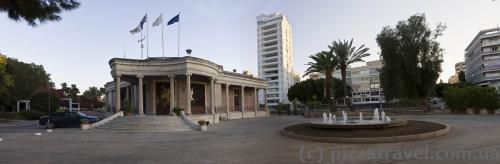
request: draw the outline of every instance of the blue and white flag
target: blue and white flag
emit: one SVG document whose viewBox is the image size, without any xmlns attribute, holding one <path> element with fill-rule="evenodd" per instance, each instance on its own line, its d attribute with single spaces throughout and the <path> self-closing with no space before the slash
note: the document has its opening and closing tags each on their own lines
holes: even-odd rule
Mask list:
<svg viewBox="0 0 500 164">
<path fill-rule="evenodd" d="M 152 24 L 152 26 L 157 26 L 163 23 L 162 14 L 160 14 L 160 15 Z"/>
<path fill-rule="evenodd" d="M 142 31 L 144 23 L 147 21 L 147 13 L 142 19 L 140 23 L 137 27 L 130 31 L 131 34 L 134 34 L 139 32 Z"/>
<path fill-rule="evenodd" d="M 179 15 L 181 14 L 179 14 L 169 20 L 167 24 L 168 25 L 175 24 L 173 23 L 179 22 Z"/>
</svg>

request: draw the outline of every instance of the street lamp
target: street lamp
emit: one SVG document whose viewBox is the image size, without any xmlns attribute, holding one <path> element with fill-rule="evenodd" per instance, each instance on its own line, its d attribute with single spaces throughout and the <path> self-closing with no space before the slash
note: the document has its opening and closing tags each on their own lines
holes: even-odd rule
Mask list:
<svg viewBox="0 0 500 164">
<path fill-rule="evenodd" d="M 189 57 L 191 54 L 192 50 L 191 49 L 187 49 L 186 51 Z"/>
</svg>

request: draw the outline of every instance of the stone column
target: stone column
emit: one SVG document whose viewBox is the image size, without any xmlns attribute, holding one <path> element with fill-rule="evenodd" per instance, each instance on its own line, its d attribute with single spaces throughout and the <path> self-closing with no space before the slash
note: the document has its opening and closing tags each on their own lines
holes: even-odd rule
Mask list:
<svg viewBox="0 0 500 164">
<path fill-rule="evenodd" d="M 143 76 L 141 75 L 142 76 L 137 76 L 138 80 L 138 97 L 137 95 L 138 99 L 138 114 L 140 115 L 144 115 L 143 102 L 144 98 L 143 100 Z"/>
<path fill-rule="evenodd" d="M 191 113 L 191 82 L 190 78 L 192 74 L 188 73 L 186 73 L 186 114 L 190 115 Z"/>
<path fill-rule="evenodd" d="M 254 108 L 255 114 L 255 118 L 257 116 L 258 106 L 258 92 L 256 91 L 258 91 L 256 87 L 254 89 L 254 95 L 255 93 L 254 98 L 254 106 L 255 104 Z"/>
<path fill-rule="evenodd" d="M 267 89 L 268 88 L 264 89 L 264 98 L 265 110 L 269 113 L 268 107 L 267 94 Z"/>
<path fill-rule="evenodd" d="M 176 106 L 175 101 L 175 88 L 174 81 L 175 75 L 169 75 L 170 81 L 170 115 L 174 115 L 173 110 L 175 107 Z"/>
<path fill-rule="evenodd" d="M 125 102 L 131 103 L 130 98 L 130 87 L 132 86 L 128 85 L 130 86 L 125 87 L 126 91 L 125 100 Z"/>
<path fill-rule="evenodd" d="M 71 113 L 73 110 L 73 105 L 72 107 L 73 103 L 73 100 L 71 99 L 69 99 L 69 109 Z M 119 109 L 118 107 L 117 109 Z M 119 92 L 118 91 L 118 93 L 119 93 Z M 117 110 L 117 112 L 118 112 L 118 111 Z"/>
<path fill-rule="evenodd" d="M 104 94 L 105 108 L 107 112 L 108 109 L 108 92 L 105 92 Z"/>
<path fill-rule="evenodd" d="M 229 107 L 230 109 L 229 102 L 229 83 L 227 83 L 226 86 L 226 113 L 228 121 L 229 119 L 229 110 L 230 112 Z"/>
<path fill-rule="evenodd" d="M 215 89 L 214 80 L 215 80 L 212 76 L 210 79 L 210 98 L 211 96 L 210 101 L 210 114 L 215 114 Z"/>
<path fill-rule="evenodd" d="M 120 82 L 121 84 L 120 77 L 122 75 L 116 75 L 115 78 L 115 111 L 116 113 L 120 111 L 121 111 L 121 103 L 120 96 L 121 98 L 120 93 Z M 72 105 L 70 102 L 70 106 L 72 109 Z"/>
<path fill-rule="evenodd" d="M 241 105 L 242 119 L 244 117 L 245 103 L 244 94 L 244 90 L 245 86 L 242 86 L 241 89 Z"/>
</svg>

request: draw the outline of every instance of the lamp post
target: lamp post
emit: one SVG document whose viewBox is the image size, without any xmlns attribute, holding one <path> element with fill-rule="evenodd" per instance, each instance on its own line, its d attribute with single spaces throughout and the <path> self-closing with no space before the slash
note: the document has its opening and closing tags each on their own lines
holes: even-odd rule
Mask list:
<svg viewBox="0 0 500 164">
<path fill-rule="evenodd" d="M 187 49 L 186 52 L 188 55 L 189 57 L 191 54 L 192 50 L 191 49 Z"/>
</svg>

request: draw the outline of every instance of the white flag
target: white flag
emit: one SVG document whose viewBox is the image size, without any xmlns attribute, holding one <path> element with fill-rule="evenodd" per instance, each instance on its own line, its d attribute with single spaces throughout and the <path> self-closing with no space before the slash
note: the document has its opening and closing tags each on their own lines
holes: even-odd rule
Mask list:
<svg viewBox="0 0 500 164">
<path fill-rule="evenodd" d="M 163 23 L 162 14 L 160 14 L 160 15 L 152 24 L 152 26 L 157 26 Z"/>
<path fill-rule="evenodd" d="M 138 26 L 130 31 L 130 32 L 132 35 L 141 31 L 142 29 L 142 28 L 139 24 Z"/>
</svg>

